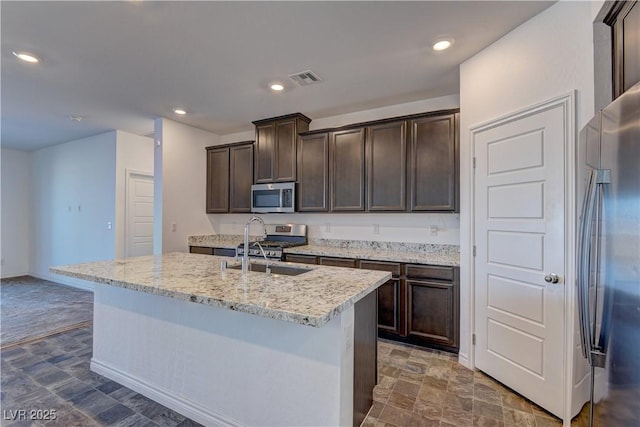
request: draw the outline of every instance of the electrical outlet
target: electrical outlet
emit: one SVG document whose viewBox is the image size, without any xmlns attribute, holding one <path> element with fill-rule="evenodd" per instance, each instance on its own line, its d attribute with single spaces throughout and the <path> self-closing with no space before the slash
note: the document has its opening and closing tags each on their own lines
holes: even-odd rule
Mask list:
<svg viewBox="0 0 640 427">
<path fill-rule="evenodd" d="M 379 234 L 380 232 L 379 227 L 380 229 L 379 224 L 373 224 L 373 234 Z"/>
<path fill-rule="evenodd" d="M 110 230 L 112 229 L 112 222 L 108 221 L 110 222 L 107 222 L 107 229 Z"/>
<path fill-rule="evenodd" d="M 171 226 L 171 230 L 172 232 L 176 232 L 177 230 L 177 225 L 176 223 L 172 223 Z"/>
<path fill-rule="evenodd" d="M 438 234 L 438 226 L 436 225 L 431 225 L 430 228 L 430 235 L 433 236 L 437 236 Z"/>
</svg>

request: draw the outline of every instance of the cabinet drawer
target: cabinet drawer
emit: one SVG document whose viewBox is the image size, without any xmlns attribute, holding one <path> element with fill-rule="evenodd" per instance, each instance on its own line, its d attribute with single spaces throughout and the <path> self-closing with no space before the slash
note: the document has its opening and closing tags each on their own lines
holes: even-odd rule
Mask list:
<svg viewBox="0 0 640 427">
<path fill-rule="evenodd" d="M 285 259 L 283 259 L 287 262 L 290 262 L 308 264 L 317 264 L 317 257 L 312 255 L 287 254 L 285 254 Z"/>
<path fill-rule="evenodd" d="M 357 259 L 344 258 L 320 257 L 319 260 L 319 264 L 329 266 L 343 267 L 356 268 L 357 266 Z"/>
<path fill-rule="evenodd" d="M 214 248 L 213 251 L 213 255 L 219 256 L 234 257 L 235 257 L 236 253 L 235 249 L 223 248 Z"/>
<path fill-rule="evenodd" d="M 397 263 L 389 262 L 374 261 L 370 261 L 360 260 L 360 268 L 363 269 L 384 271 L 391 272 L 393 277 L 397 278 L 397 277 L 401 276 L 401 264 Z"/>
<path fill-rule="evenodd" d="M 436 266 L 427 266 L 421 265 L 407 264 L 406 269 L 406 274 L 407 278 L 412 278 L 429 279 L 450 281 L 454 280 L 454 267 Z"/>
<path fill-rule="evenodd" d="M 213 253 L 213 248 L 209 247 L 194 246 L 190 246 L 190 253 L 212 255 Z"/>
</svg>

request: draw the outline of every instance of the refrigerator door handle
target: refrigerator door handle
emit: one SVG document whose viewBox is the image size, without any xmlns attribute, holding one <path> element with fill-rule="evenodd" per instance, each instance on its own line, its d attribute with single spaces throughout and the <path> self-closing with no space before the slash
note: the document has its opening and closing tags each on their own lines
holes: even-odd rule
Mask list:
<svg viewBox="0 0 640 427">
<path fill-rule="evenodd" d="M 593 211 L 595 206 L 596 186 L 597 171 L 593 170 L 589 177 L 586 188 L 583 202 L 581 219 L 579 232 L 578 263 L 578 279 L 577 283 L 578 301 L 579 322 L 583 356 L 588 360 L 591 366 L 591 358 L 592 342 L 590 325 L 589 300 L 590 263 L 591 247 L 591 238 L 593 218 Z"/>
<path fill-rule="evenodd" d="M 589 292 L 591 276 L 592 237 L 594 220 L 594 215 L 596 211 L 602 214 L 604 206 L 596 206 L 606 197 L 605 184 L 611 183 L 610 170 L 592 170 L 587 187 L 582 212 L 582 221 L 580 225 L 579 237 L 580 239 L 578 251 L 578 305 L 583 355 L 588 361 L 591 366 L 604 367 L 606 355 L 606 345 L 609 326 L 610 306 L 610 295 L 605 291 L 605 302 L 602 317 L 601 334 L 597 347 L 594 341 L 592 331 L 592 320 L 597 323 L 597 313 L 591 313 Z M 598 292 L 600 271 L 595 271 L 595 292 Z M 601 241 L 601 235 L 596 236 L 598 248 L 596 256 L 600 256 L 599 246 Z M 601 189 L 603 198 L 598 197 L 598 189 Z M 599 223 L 603 218 L 596 218 Z M 595 268 L 599 269 L 597 262 Z"/>
</svg>

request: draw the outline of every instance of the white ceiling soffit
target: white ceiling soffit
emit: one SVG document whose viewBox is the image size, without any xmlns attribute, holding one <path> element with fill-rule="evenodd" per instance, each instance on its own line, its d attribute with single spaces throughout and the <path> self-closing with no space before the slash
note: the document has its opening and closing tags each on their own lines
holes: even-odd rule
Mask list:
<svg viewBox="0 0 640 427">
<path fill-rule="evenodd" d="M 152 131 L 154 118 L 167 117 L 219 134 L 253 129 L 250 121 L 297 112 L 316 118 L 459 93 L 459 64 L 554 2 L 526 1 L 468 2 L 162 2 L 140 1 L 108 2 L 45 2 L 1 1 L 2 146 L 30 150 L 116 129 L 143 135 Z M 302 70 L 312 70 L 322 77 L 323 83 L 298 87 L 287 76 Z M 11 54 L 14 50 L 28 51 L 43 59 L 39 65 L 21 63 Z M 440 36 L 453 37 L 456 43 L 450 50 L 435 53 L 430 46 Z M 277 80 L 291 86 L 277 95 L 268 90 L 268 84 Z M 178 118 L 171 112 L 174 107 L 185 107 L 188 114 Z M 80 122 L 69 119 L 75 114 L 84 117 Z"/>
</svg>

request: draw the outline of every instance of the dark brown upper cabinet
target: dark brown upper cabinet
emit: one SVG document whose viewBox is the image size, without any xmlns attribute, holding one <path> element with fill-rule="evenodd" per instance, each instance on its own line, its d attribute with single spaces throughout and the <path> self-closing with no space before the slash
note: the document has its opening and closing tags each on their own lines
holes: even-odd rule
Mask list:
<svg viewBox="0 0 640 427">
<path fill-rule="evenodd" d="M 406 121 L 399 121 L 367 127 L 366 144 L 367 168 L 366 172 L 367 180 L 367 211 L 406 211 L 406 166 L 407 162 Z"/>
<path fill-rule="evenodd" d="M 230 171 L 229 194 L 230 203 L 229 212 L 236 213 L 247 212 L 251 212 L 251 186 L 253 182 L 253 161 L 254 143 L 246 143 L 248 144 L 236 145 L 229 147 L 230 153 Z"/>
<path fill-rule="evenodd" d="M 433 116 L 410 120 L 410 132 L 408 176 L 409 210 L 414 211 L 458 211 L 458 180 L 459 173 L 458 132 L 458 114 L 453 114 L 441 116 Z"/>
<path fill-rule="evenodd" d="M 605 18 L 604 22 L 612 27 L 613 55 L 612 61 L 613 67 L 613 83 L 614 99 L 619 96 L 636 83 L 640 81 L 640 4 L 636 1 L 615 1 L 610 11 Z"/>
<path fill-rule="evenodd" d="M 331 132 L 330 137 L 330 166 L 331 210 L 335 212 L 346 211 L 365 211 L 365 128 Z"/>
<path fill-rule="evenodd" d="M 249 141 L 231 145 L 208 147 L 207 154 L 206 213 L 251 212 L 251 192 L 253 164 L 253 141 Z"/>
<path fill-rule="evenodd" d="M 311 119 L 299 113 L 252 122 L 256 128 L 256 134 L 254 168 L 254 183 L 263 183 L 289 181 L 295 181 L 297 177 L 296 170 L 297 161 L 296 150 L 297 141 L 299 133 L 308 131 L 308 126 Z"/>
<path fill-rule="evenodd" d="M 225 213 L 229 211 L 229 147 L 220 148 L 212 147 L 207 148 L 207 174 L 206 197 L 206 213 Z"/>
<path fill-rule="evenodd" d="M 301 136 L 298 141 L 297 154 L 298 160 L 297 171 L 298 179 L 297 210 L 301 212 L 325 212 L 329 210 L 329 139 L 326 133 Z"/>
</svg>

